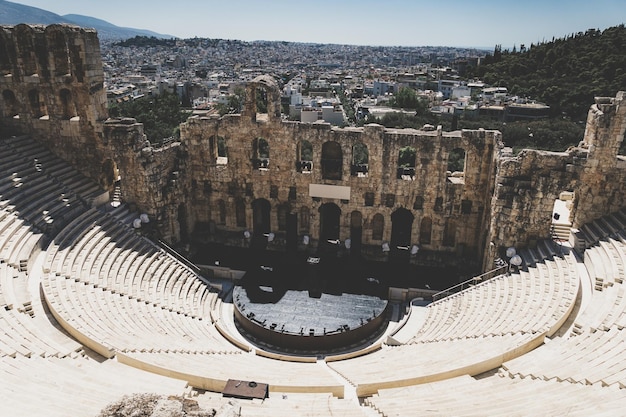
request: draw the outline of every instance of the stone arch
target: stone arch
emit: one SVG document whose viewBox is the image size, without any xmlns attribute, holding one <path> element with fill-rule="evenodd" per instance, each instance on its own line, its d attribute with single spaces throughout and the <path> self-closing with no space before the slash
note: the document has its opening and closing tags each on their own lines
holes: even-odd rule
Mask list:
<svg viewBox="0 0 626 417">
<path fill-rule="evenodd" d="M 330 241 L 339 239 L 340 235 L 340 222 L 341 210 L 335 203 L 326 203 L 321 205 L 319 209 L 320 215 L 320 241 L 322 245 Z"/>
<path fill-rule="evenodd" d="M 381 213 L 377 213 L 373 216 L 372 221 L 372 240 L 382 240 L 384 235 L 384 217 Z"/>
<path fill-rule="evenodd" d="M 300 233 L 309 233 L 310 231 L 310 211 L 309 207 L 305 206 L 300 207 L 299 224 L 299 229 Z"/>
<path fill-rule="evenodd" d="M 334 141 L 327 141 L 322 145 L 321 166 L 323 179 L 338 180 L 342 180 L 343 159 L 343 155 L 341 147 L 339 143 Z"/>
<path fill-rule="evenodd" d="M 413 214 L 408 210 L 404 208 L 400 208 L 391 213 L 391 242 L 390 242 L 392 249 L 396 250 L 399 248 L 406 248 L 407 253 L 411 243 L 411 232 L 413 229 Z"/>
<path fill-rule="evenodd" d="M 67 37 L 65 32 L 60 26 L 52 25 L 47 27 L 45 32 L 50 40 L 49 47 L 54 50 L 53 58 L 54 62 L 54 75 L 58 76 L 71 75 L 70 66 L 70 57 Z"/>
<path fill-rule="evenodd" d="M 297 168 L 298 172 L 306 173 L 310 173 L 312 171 L 313 159 L 313 146 L 309 141 L 305 140 L 301 140 L 298 144 L 297 157 L 296 155 L 297 163 Z"/>
<path fill-rule="evenodd" d="M 289 203 L 283 203 L 278 206 L 276 210 L 277 218 L 277 223 L 278 231 L 287 231 L 288 221 L 289 216 L 291 209 Z"/>
<path fill-rule="evenodd" d="M 66 120 L 70 119 L 77 116 L 76 107 L 72 96 L 72 92 L 68 89 L 65 88 L 60 90 L 59 95 L 61 106 L 62 118 Z"/>
<path fill-rule="evenodd" d="M 222 225 L 225 225 L 227 216 L 226 215 L 226 207 L 225 203 L 223 199 L 219 199 L 217 203 L 218 215 L 218 223 Z"/>
<path fill-rule="evenodd" d="M 247 116 L 255 122 L 259 114 L 264 115 L 261 117 L 266 117 L 268 121 L 273 121 L 280 120 L 281 111 L 280 90 L 276 81 L 270 75 L 260 75 L 246 85 L 246 94 L 244 108 L 242 112 L 242 116 Z M 259 121 L 263 120 L 259 117 Z"/>
<path fill-rule="evenodd" d="M 216 135 L 209 136 L 209 160 L 214 161 L 218 165 L 226 165 L 228 162 L 226 143 L 226 139 L 224 137 Z"/>
<path fill-rule="evenodd" d="M 369 164 L 369 154 L 367 145 L 361 142 L 358 142 L 353 145 L 352 150 L 351 173 L 352 176 L 363 177 L 367 177 Z"/>
<path fill-rule="evenodd" d="M 16 39 L 15 43 L 19 49 L 18 53 L 21 59 L 22 64 L 20 69 L 23 76 L 31 76 L 38 73 L 37 59 L 35 53 L 35 34 L 33 28 L 25 24 L 20 24 L 15 27 L 14 33 Z"/>
<path fill-rule="evenodd" d="M 242 228 L 248 227 L 247 226 L 246 213 L 246 209 L 244 200 L 240 198 L 235 201 L 235 208 L 236 226 Z"/>
<path fill-rule="evenodd" d="M 415 210 L 423 210 L 424 200 L 423 196 L 416 196 L 414 201 L 413 208 Z"/>
<path fill-rule="evenodd" d="M 3 104 L 3 117 L 14 117 L 19 115 L 19 103 L 13 91 L 7 89 L 2 92 Z"/>
<path fill-rule="evenodd" d="M 253 214 L 253 232 L 255 236 L 262 235 L 269 233 L 271 228 L 271 222 L 270 218 L 271 206 L 269 201 L 265 199 L 261 198 L 262 199 L 256 199 L 251 203 Z"/>
<path fill-rule="evenodd" d="M 452 218 L 447 218 L 445 223 L 444 230 L 443 240 L 442 242 L 443 246 L 447 246 L 451 247 L 455 246 L 456 240 L 456 232 L 457 228 L 456 219 Z"/>
<path fill-rule="evenodd" d="M 121 187 L 121 175 L 117 164 L 111 159 L 106 159 L 102 164 L 99 179 L 99 183 L 101 187 L 109 192 L 109 195 L 112 205 L 119 205 L 123 199 Z"/>
<path fill-rule="evenodd" d="M 462 148 L 458 147 L 451 150 L 448 155 L 447 171 L 452 175 L 460 173 L 464 173 L 466 169 L 466 151 Z"/>
<path fill-rule="evenodd" d="M 265 139 L 261 137 L 253 139 L 253 166 L 255 169 L 264 170 L 268 169 L 269 165 L 270 157 L 270 147 L 269 142 Z"/>
<path fill-rule="evenodd" d="M 363 217 L 361 212 L 356 210 L 351 212 L 350 219 L 350 230 L 351 248 L 350 250 L 352 255 L 356 255 L 360 254 L 361 250 L 362 242 L 362 237 Z"/>
<path fill-rule="evenodd" d="M 40 118 L 48 114 L 47 111 L 47 107 L 45 103 L 44 99 L 42 95 L 38 89 L 31 89 L 28 93 L 28 98 L 30 106 L 31 113 L 33 118 Z"/>
<path fill-rule="evenodd" d="M 421 219 L 420 227 L 420 231 L 419 242 L 422 244 L 430 244 L 432 236 L 432 219 L 429 217 L 425 217 Z"/>
<path fill-rule="evenodd" d="M 397 164 L 397 179 L 410 180 L 415 180 L 416 156 L 417 152 L 415 148 L 410 146 L 405 146 L 399 150 Z"/>
<path fill-rule="evenodd" d="M 13 74 L 16 63 L 16 54 L 15 43 L 11 40 L 11 36 L 6 29 L 0 28 L 0 76 L 4 76 L 6 75 Z"/>
</svg>

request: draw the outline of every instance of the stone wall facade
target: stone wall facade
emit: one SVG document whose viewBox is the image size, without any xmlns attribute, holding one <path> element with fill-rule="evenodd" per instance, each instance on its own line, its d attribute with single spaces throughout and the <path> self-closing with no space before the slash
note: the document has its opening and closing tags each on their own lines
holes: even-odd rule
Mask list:
<svg viewBox="0 0 626 417">
<path fill-rule="evenodd" d="M 350 239 L 350 250 L 372 259 L 397 258 L 416 263 L 465 262 L 489 269 L 503 248 L 531 246 L 536 239 L 549 237 L 553 203 L 563 190 L 575 194 L 571 221 L 575 227 L 626 205 L 626 158 L 617 154 L 626 128 L 626 108 L 623 91 L 613 98 L 597 98 L 590 111 L 585 136 L 580 145 L 565 152 L 523 151 L 515 156 L 503 152 L 501 132 L 481 130 L 446 132 L 435 130 L 388 129 L 374 124 L 359 128 L 337 128 L 325 123 L 309 124 L 282 120 L 280 112 L 280 89 L 270 76 L 262 76 L 247 85 L 245 105 L 241 113 L 217 117 L 192 117 L 181 125 L 181 140 L 156 149 L 146 140 L 142 125 L 133 119 L 108 119 L 99 44 L 96 32 L 66 25 L 37 26 L 0 27 L 0 126 L 2 135 L 29 134 L 107 189 L 119 184 L 125 201 L 151 216 L 160 237 L 172 243 L 189 241 L 192 235 L 229 245 L 246 246 L 261 239 L 275 250 L 298 247 L 320 248 L 339 243 L 335 250 L 346 251 L 345 242 Z"/>
<path fill-rule="evenodd" d="M 191 118 L 181 126 L 182 146 L 188 158 L 185 169 L 191 195 L 189 219 L 212 224 L 210 230 L 233 231 L 231 243 L 245 245 L 244 231 L 255 232 L 256 218 L 264 217 L 253 209 L 260 200 L 269 210 L 265 233 L 272 232 L 276 237 L 272 246 L 282 245 L 289 234 L 288 228 L 294 226 L 298 244 L 307 236 L 314 247 L 327 238 L 344 242 L 348 239 L 371 258 L 386 257 L 381 245 L 388 243 L 392 252 L 417 246 L 424 250 L 465 255 L 475 258 L 480 255 L 486 241 L 489 221 L 489 197 L 492 193 L 497 158 L 501 145 L 499 132 L 482 130 L 453 132 L 386 129 L 378 125 L 369 125 L 362 128 L 333 128 L 327 123 L 311 124 L 284 121 L 276 114 L 258 114 L 252 109 L 245 109 L 241 115 L 231 115 L 220 118 Z M 398 173 L 400 150 L 409 147 L 415 151 L 414 169 L 408 168 L 405 176 Z M 464 170 L 454 173 L 448 171 L 448 159 L 453 149 L 465 156 Z M 355 147 L 367 150 L 368 163 L 357 167 L 354 163 Z M 323 225 L 333 213 L 339 213 L 338 232 L 325 230 Z M 268 143 L 269 153 L 260 158 L 255 145 L 261 137 Z M 302 149 L 310 145 L 311 161 L 302 160 Z M 219 142 L 226 148 L 226 157 L 219 157 Z M 290 225 L 284 219 L 290 215 L 295 223 Z M 263 88 L 278 89 L 264 82 Z M 251 82 L 250 90 L 260 87 Z M 331 170 L 335 162 L 338 166 L 336 171 Z"/>
</svg>

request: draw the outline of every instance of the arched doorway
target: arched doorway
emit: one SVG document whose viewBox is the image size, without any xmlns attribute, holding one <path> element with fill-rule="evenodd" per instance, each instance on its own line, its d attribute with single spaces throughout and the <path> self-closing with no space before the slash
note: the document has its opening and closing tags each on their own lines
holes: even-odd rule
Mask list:
<svg viewBox="0 0 626 417">
<path fill-rule="evenodd" d="M 414 218 L 413 214 L 408 209 L 400 208 L 395 211 L 391 214 L 392 225 L 390 247 L 391 250 L 390 255 L 395 259 L 408 262 L 410 258 L 411 237 L 412 225 Z"/>
<path fill-rule="evenodd" d="M 351 243 L 350 254 L 353 256 L 359 256 L 361 252 L 362 240 L 362 216 L 361 212 L 357 211 L 352 211 L 350 219 L 350 235 Z"/>
<path fill-rule="evenodd" d="M 323 143 L 322 147 L 321 166 L 322 172 L 322 176 L 324 179 L 337 180 L 342 180 L 343 160 L 343 155 L 341 147 L 339 143 L 331 141 Z"/>
<path fill-rule="evenodd" d="M 265 234 L 270 232 L 270 211 L 271 209 L 269 201 L 265 199 L 257 199 L 252 202 L 253 216 L 253 230 L 254 234 Z"/>
<path fill-rule="evenodd" d="M 101 166 L 101 171 L 99 179 L 99 183 L 102 188 L 109 192 L 109 198 L 112 206 L 119 206 L 122 201 L 121 176 L 116 163 L 111 159 L 106 159 Z"/>
<path fill-rule="evenodd" d="M 319 208 L 320 216 L 320 240 L 319 249 L 326 250 L 333 248 L 337 249 L 339 242 L 340 220 L 341 210 L 335 203 L 325 203 Z"/>
</svg>

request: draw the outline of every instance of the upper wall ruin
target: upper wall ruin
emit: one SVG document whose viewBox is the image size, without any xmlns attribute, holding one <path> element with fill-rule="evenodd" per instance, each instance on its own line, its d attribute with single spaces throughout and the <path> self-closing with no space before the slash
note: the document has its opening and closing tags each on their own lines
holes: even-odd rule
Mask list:
<svg viewBox="0 0 626 417">
<path fill-rule="evenodd" d="M 565 152 L 523 151 L 515 157 L 502 151 L 500 132 L 482 130 L 447 132 L 436 130 L 387 129 L 377 125 L 339 129 L 324 123 L 308 124 L 281 120 L 279 88 L 273 78 L 263 75 L 247 85 L 245 106 L 241 114 L 212 117 L 193 117 L 181 125 L 181 141 L 154 149 L 143 135 L 143 126 L 132 119 L 108 119 L 99 44 L 95 31 L 65 25 L 35 26 L 0 27 L 0 126 L 3 135 L 19 133 L 32 135 L 77 168 L 110 189 L 120 175 L 123 198 L 151 216 L 162 237 L 171 242 L 186 240 L 193 231 L 202 230 L 207 239 L 235 245 L 249 245 L 248 237 L 273 235 L 272 246 L 280 251 L 291 244 L 313 246 L 350 240 L 353 250 L 377 259 L 392 256 L 407 260 L 414 246 L 420 248 L 419 262 L 435 262 L 438 254 L 460 260 L 474 259 L 487 270 L 503 248 L 528 246 L 536 239 L 549 237 L 553 203 L 564 190 L 574 196 L 571 220 L 574 227 L 626 205 L 626 158 L 617 155 L 626 127 L 626 109 L 623 91 L 613 98 L 598 98 L 590 110 L 585 136 L 580 145 Z"/>
</svg>

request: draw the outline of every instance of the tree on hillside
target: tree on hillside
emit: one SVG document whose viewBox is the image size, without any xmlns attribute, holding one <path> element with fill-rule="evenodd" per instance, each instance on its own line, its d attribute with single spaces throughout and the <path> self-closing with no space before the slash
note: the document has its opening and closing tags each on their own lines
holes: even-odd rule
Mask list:
<svg viewBox="0 0 626 417">
<path fill-rule="evenodd" d="M 526 48 L 520 48 L 518 52 L 502 51 L 498 44 L 493 54 L 485 58 L 484 64 L 472 70 L 471 76 L 479 78 L 492 85 L 508 85 L 510 93 L 534 98 L 549 104 L 554 117 L 567 117 L 575 121 L 584 121 L 588 110 L 595 96 L 612 96 L 626 87 L 626 55 L 623 51 L 626 40 L 626 28 L 622 25 L 602 30 L 591 29 L 586 32 L 580 32 L 561 39 L 556 39 Z"/>
<path fill-rule="evenodd" d="M 405 109 L 416 110 L 417 113 L 422 114 L 427 110 L 428 106 L 426 102 L 421 98 L 417 94 L 413 89 L 406 87 L 401 87 L 397 94 L 390 100 L 391 107 L 403 108 Z"/>
<path fill-rule="evenodd" d="M 156 144 L 160 144 L 166 139 L 173 137 L 179 138 L 179 125 L 187 119 L 189 112 L 182 111 L 180 101 L 178 95 L 170 93 L 164 93 L 158 96 L 146 97 L 131 101 L 113 105 L 109 109 L 109 114 L 113 117 L 129 117 L 134 118 L 139 122 L 144 124 L 144 132 L 151 143 Z"/>
</svg>

